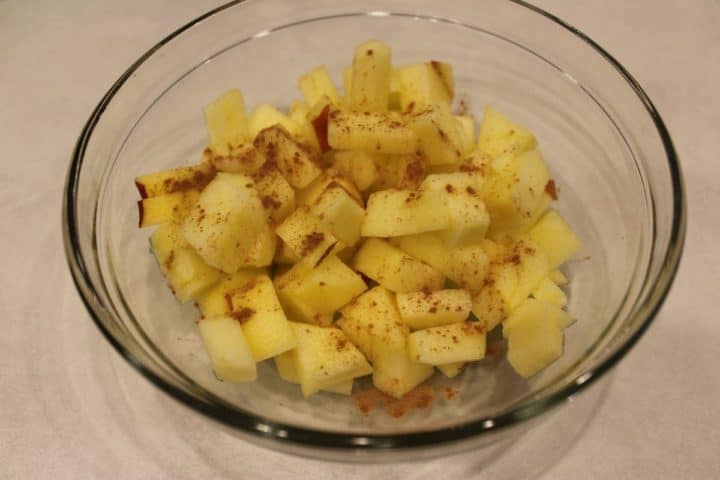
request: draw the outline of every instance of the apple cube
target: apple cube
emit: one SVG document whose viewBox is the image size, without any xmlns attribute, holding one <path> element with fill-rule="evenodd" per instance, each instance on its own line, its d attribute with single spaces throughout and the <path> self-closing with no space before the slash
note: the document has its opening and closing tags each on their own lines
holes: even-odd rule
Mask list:
<svg viewBox="0 0 720 480">
<path fill-rule="evenodd" d="M 233 310 L 227 297 L 231 292 L 238 289 L 259 275 L 266 274 L 266 269 L 258 268 L 247 268 L 225 276 L 209 289 L 203 293 L 196 299 L 198 307 L 203 317 L 208 317 L 228 315 Z"/>
<path fill-rule="evenodd" d="M 517 307 L 511 316 L 503 322 L 503 334 L 508 340 L 508 361 L 518 374 L 526 378 L 530 377 L 550 364 L 562 354 L 563 348 L 563 328 L 572 321 L 568 314 L 557 306 L 545 303 L 535 299 L 527 299 Z"/>
<path fill-rule="evenodd" d="M 230 148 L 226 154 L 222 155 L 208 149 L 204 150 L 204 161 L 208 163 L 218 171 L 230 173 L 238 173 L 251 175 L 255 172 L 265 163 L 265 156 L 253 146 L 252 143 L 246 143 L 239 146 Z"/>
<path fill-rule="evenodd" d="M 303 277 L 295 291 L 295 296 L 315 311 L 324 314 L 331 314 L 367 289 L 367 287 L 361 277 L 335 256 L 329 256 Z"/>
<path fill-rule="evenodd" d="M 384 287 L 392 291 L 403 293 L 417 291 L 434 291 L 442 288 L 445 280 L 443 274 L 424 263 L 409 256 L 397 248 L 383 240 L 371 238 L 365 241 L 354 258 L 354 268 L 377 282 Z"/>
<path fill-rule="evenodd" d="M 308 105 L 314 105 L 320 101 L 323 97 L 329 98 L 335 106 L 340 104 L 339 95 L 336 88 L 331 79 L 326 66 L 322 65 L 300 76 L 298 80 L 298 86 L 304 98 Z"/>
<path fill-rule="evenodd" d="M 541 155 L 536 149 L 518 154 L 507 154 L 494 160 L 491 166 L 491 172 L 483 188 L 483 198 L 491 218 L 491 231 L 498 232 L 518 230 L 534 224 L 552 200 L 545 191 L 545 187 L 550 179 L 547 168 Z"/>
<path fill-rule="evenodd" d="M 471 294 L 467 290 L 453 289 L 446 289 L 428 293 L 422 292 L 397 293 L 397 306 L 403 323 L 413 330 L 416 330 L 466 321 L 472 308 Z"/>
<path fill-rule="evenodd" d="M 455 165 L 460 164 L 463 147 L 464 135 L 448 104 L 441 103 L 431 106 L 426 106 L 421 109 L 404 115 L 408 128 L 414 131 L 419 140 L 420 151 L 427 160 L 428 165 Z"/>
<path fill-rule="evenodd" d="M 379 338 L 385 343 L 390 343 L 398 340 L 403 340 L 409 332 L 408 328 L 402 322 L 398 312 L 394 296 L 391 292 L 383 287 L 378 286 L 364 293 L 356 298 L 341 310 L 341 317 L 336 324 L 372 363 L 374 359 L 372 350 L 373 344 L 373 338 Z"/>
<path fill-rule="evenodd" d="M 400 97 L 400 105 L 403 110 L 412 110 L 411 106 L 435 105 L 440 103 L 451 104 L 454 94 L 454 83 L 451 65 L 443 62 L 431 61 L 396 68 L 393 73 L 397 80 Z"/>
<path fill-rule="evenodd" d="M 481 289 L 478 293 L 473 296 L 472 301 L 472 312 L 479 322 L 484 325 L 487 332 L 491 331 L 507 317 L 508 309 L 502 295 L 497 288 L 490 284 Z"/>
<path fill-rule="evenodd" d="M 478 136 L 478 149 L 482 152 L 494 158 L 504 153 L 511 152 L 521 152 L 533 149 L 537 146 L 537 141 L 533 134 L 527 129 L 512 122 L 489 105 L 485 110 Z"/>
<path fill-rule="evenodd" d="M 336 328 L 329 328 L 300 323 L 290 322 L 297 339 L 297 346 L 292 353 L 300 382 L 302 393 L 306 397 L 315 393 L 321 389 L 372 373 L 372 368 L 363 355 L 347 338 L 343 332 Z"/>
<path fill-rule="evenodd" d="M 204 189 L 183 224 L 183 233 L 188 243 L 193 246 L 206 263 L 227 273 L 233 273 L 243 267 L 257 267 L 269 265 L 272 260 L 276 244 L 275 236 L 270 227 L 264 212 L 261 201 L 253 187 L 253 180 L 243 175 L 220 172 Z"/>
<path fill-rule="evenodd" d="M 286 130 L 292 137 L 299 138 L 301 134 L 302 130 L 301 126 L 280 111 L 268 104 L 259 104 L 251 113 L 248 120 L 249 139 L 254 140 L 262 130 L 275 126 L 280 126 Z"/>
<path fill-rule="evenodd" d="M 390 85 L 391 61 L 391 51 L 389 46 L 377 40 L 371 40 L 356 46 L 353 62 L 351 87 L 349 97 L 349 105 L 351 110 L 361 112 L 387 112 L 388 104 Z"/>
<path fill-rule="evenodd" d="M 353 247 L 361 238 L 361 229 L 365 216 L 365 212 L 361 205 L 342 188 L 338 185 L 326 188 L 311 205 L 309 210 L 311 214 L 318 218 L 322 224 L 328 227 L 330 231 L 339 241 L 348 246 Z"/>
<path fill-rule="evenodd" d="M 478 322 L 462 322 L 415 331 L 409 335 L 407 343 L 408 355 L 412 361 L 432 365 L 443 365 L 456 362 L 465 362 L 479 360 L 485 356 L 486 338 L 486 332 L 483 325 Z"/>
<path fill-rule="evenodd" d="M 290 184 L 296 188 L 304 188 L 322 173 L 319 163 L 319 159 L 314 152 L 298 143 L 284 127 L 278 125 L 262 129 L 255 138 L 254 143 L 255 147 L 263 153 L 269 162 L 275 163 Z"/>
<path fill-rule="evenodd" d="M 283 265 L 293 265 L 300 261 L 300 257 L 295 254 L 283 241 L 279 241 L 277 249 L 275 254 L 274 261 L 276 264 Z"/>
<path fill-rule="evenodd" d="M 312 268 L 327 256 L 338 252 L 344 248 L 326 225 L 317 217 L 309 212 L 308 206 L 297 209 L 289 216 L 283 222 L 276 230 L 277 234 L 296 256 Z"/>
<path fill-rule="evenodd" d="M 326 189 L 335 186 L 339 186 L 345 190 L 349 195 L 359 203 L 362 203 L 362 196 L 350 177 L 340 170 L 331 167 L 327 169 L 318 177 L 306 187 L 296 191 L 296 205 L 312 205 Z"/>
<path fill-rule="evenodd" d="M 431 366 L 413 362 L 408 356 L 406 346 L 407 341 L 405 337 L 388 340 L 381 337 L 373 337 L 373 383 L 376 388 L 386 394 L 399 399 L 430 377 L 435 372 Z"/>
<path fill-rule="evenodd" d="M 550 270 L 547 255 L 531 240 L 526 237 L 520 240 L 505 246 L 503 253 L 494 259 L 488 276 L 491 282 L 500 293 L 507 307 L 507 311 L 511 311 L 528 297 L 548 274 Z"/>
<path fill-rule="evenodd" d="M 216 172 L 212 165 L 205 163 L 179 168 L 148 174 L 140 176 L 135 179 L 136 187 L 142 199 L 189 190 L 201 190 L 215 177 Z"/>
<path fill-rule="evenodd" d="M 538 246 L 544 250 L 547 255 L 550 268 L 554 269 L 566 261 L 582 247 L 582 242 L 563 218 L 555 210 L 549 210 L 529 232 L 529 236 Z"/>
<path fill-rule="evenodd" d="M 144 227 L 154 225 L 171 221 L 179 223 L 188 215 L 192 206 L 197 200 L 199 193 L 197 190 L 185 190 L 143 199 L 138 201 L 139 227 Z"/>
<path fill-rule="evenodd" d="M 367 203 L 365 220 L 362 226 L 362 236 L 369 237 L 392 237 L 447 229 L 449 225 L 449 217 L 447 197 L 440 192 L 434 191 L 402 190 L 391 189 L 375 192 L 370 195 Z"/>
<path fill-rule="evenodd" d="M 364 191 L 377 181 L 379 175 L 377 166 L 376 166 L 373 154 L 359 150 L 342 151 L 334 152 L 333 159 L 333 163 L 336 168 L 350 178 L 360 191 Z"/>
<path fill-rule="evenodd" d="M 227 155 L 235 148 L 249 141 L 248 120 L 246 115 L 244 99 L 241 92 L 236 88 L 225 93 L 207 105 L 204 112 L 209 136 L 209 148 L 217 155 Z"/>
<path fill-rule="evenodd" d="M 290 383 L 299 384 L 300 382 L 299 376 L 295 362 L 294 356 L 292 351 L 288 351 L 273 358 L 275 365 L 280 377 L 284 380 Z M 349 395 L 352 393 L 353 381 L 354 380 L 350 379 L 321 389 L 323 391 L 345 395 Z"/>
<path fill-rule="evenodd" d="M 475 244 L 484 238 L 490 223 L 490 217 L 481 196 L 479 184 L 474 175 L 461 172 L 456 173 L 436 174 L 427 176 L 422 184 L 423 189 L 442 192 L 447 198 L 449 224 L 447 229 L 440 231 L 439 235 L 447 245 L 452 247 L 466 245 Z"/>
<path fill-rule="evenodd" d="M 396 246 L 409 255 L 429 265 L 436 270 L 441 271 L 446 270 L 449 254 L 448 248 L 440 238 L 437 232 L 423 233 L 389 238 L 389 242 L 393 245 Z"/>
<path fill-rule="evenodd" d="M 183 303 L 196 298 L 220 279 L 222 275 L 220 271 L 206 264 L 203 260 L 187 242 L 182 235 L 182 229 L 176 224 L 170 222 L 161 225 L 154 231 L 151 237 L 151 248 L 157 260 L 161 270 L 174 294 Z"/>
<path fill-rule="evenodd" d="M 477 245 L 471 245 L 450 250 L 448 255 L 446 264 L 442 271 L 454 283 L 460 287 L 474 293 L 479 291 L 485 286 L 486 278 L 490 265 L 490 258 L 485 252 L 484 247 Z"/>
<path fill-rule="evenodd" d="M 271 221 L 276 224 L 281 222 L 295 210 L 295 193 L 292 187 L 285 178 L 276 164 L 272 162 L 266 162 L 252 177 L 254 182 L 254 186 L 260 197 L 261 203 Z"/>
<path fill-rule="evenodd" d="M 231 311 L 229 315 L 241 324 L 245 337 L 255 360 L 260 361 L 282 353 L 295 347 L 296 339 L 292 329 L 285 316 L 270 279 L 267 275 L 260 275 L 240 288 L 229 293 Z"/>
<path fill-rule="evenodd" d="M 230 316 L 216 316 L 202 319 L 198 325 L 203 342 L 210 358 L 217 379 L 234 382 L 241 382 L 252 381 L 257 378 L 256 363 L 239 322 Z"/>
<path fill-rule="evenodd" d="M 558 306 L 562 308 L 567 304 L 567 295 L 548 277 L 547 277 L 541 281 L 532 293 L 532 295 L 535 299 Z"/>
<path fill-rule="evenodd" d="M 274 281 L 276 292 L 279 300 L 287 316 L 291 321 L 307 323 L 320 326 L 330 326 L 333 322 L 333 314 L 322 314 L 316 311 L 302 301 L 297 295 L 297 290 L 305 276 L 311 271 L 311 267 L 301 261 L 285 272 L 276 274 Z"/>
<path fill-rule="evenodd" d="M 372 112 L 351 112 L 339 110 L 334 110 L 329 113 L 328 122 L 328 142 L 330 147 L 341 150 L 363 150 L 376 153 L 399 154 L 408 154 L 416 152 L 419 144 L 417 134 L 405 125 L 402 119 L 387 114 Z"/>
</svg>

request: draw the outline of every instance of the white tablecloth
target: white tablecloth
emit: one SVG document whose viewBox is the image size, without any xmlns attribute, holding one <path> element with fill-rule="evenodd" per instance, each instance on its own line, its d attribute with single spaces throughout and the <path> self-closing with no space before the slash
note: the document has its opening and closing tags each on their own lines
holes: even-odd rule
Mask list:
<svg viewBox="0 0 720 480">
<path fill-rule="evenodd" d="M 63 180 L 74 141 L 94 105 L 116 77 L 145 50 L 176 27 L 218 4 L 215 0 L 132 0 L 121 2 L 0 0 L 0 281 L 0 478 L 182 479 L 187 478 L 367 478 L 508 478 L 508 462 L 502 459 L 482 470 L 472 453 L 421 463 L 356 468 L 285 456 L 235 439 L 155 389 L 116 354 L 91 322 L 72 285 L 61 246 L 60 203 Z M 653 326 L 605 384 L 595 416 L 578 428 L 569 445 L 559 445 L 550 456 L 530 447 L 524 474 L 547 479 L 602 478 L 720 478 L 720 346 L 720 256 L 715 245 L 720 234 L 720 4 L 713 0 L 659 1 L 545 0 L 537 3 L 589 34 L 621 61 L 646 89 L 666 121 L 682 160 L 689 199 L 689 226 L 685 257 L 673 290 Z M 548 429 L 535 432 L 534 444 L 542 444 Z"/>
</svg>

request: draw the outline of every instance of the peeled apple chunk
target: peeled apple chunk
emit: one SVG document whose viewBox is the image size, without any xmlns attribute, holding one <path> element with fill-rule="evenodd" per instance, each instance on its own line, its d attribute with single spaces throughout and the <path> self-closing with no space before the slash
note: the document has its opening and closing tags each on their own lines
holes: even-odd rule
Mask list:
<svg viewBox="0 0 720 480">
<path fill-rule="evenodd" d="M 525 128 L 511 121 L 493 108 L 488 106 L 485 110 L 479 132 L 478 137 L 478 150 L 494 158 L 504 153 L 513 152 L 517 153 L 533 149 L 537 146 L 537 141 L 533 134 Z"/>
<path fill-rule="evenodd" d="M 380 239 L 371 238 L 365 241 L 354 258 L 353 263 L 355 269 L 361 272 L 391 291 L 403 293 L 417 291 L 432 291 L 441 289 L 444 283 L 444 275 L 426 264 L 407 255 L 399 249 Z"/>
<path fill-rule="evenodd" d="M 551 269 L 556 268 L 566 261 L 582 247 L 582 242 L 563 218 L 555 210 L 551 210 L 546 213 L 528 233 L 529 237 L 544 250 L 548 257 L 548 262 Z"/>
<path fill-rule="evenodd" d="M 187 241 L 207 264 L 228 273 L 233 273 L 243 267 L 259 267 L 271 264 L 276 244 L 275 237 L 269 225 L 260 199 L 254 188 L 252 179 L 241 174 L 218 173 L 200 194 L 198 199 L 183 223 L 183 233 Z"/>
<path fill-rule="evenodd" d="M 447 199 L 441 192 L 435 191 L 401 190 L 384 190 L 370 195 L 367 203 L 366 216 L 361 229 L 361 235 L 367 237 L 392 237 L 446 229 L 449 225 Z"/>
<path fill-rule="evenodd" d="M 302 394 L 306 397 L 315 393 L 320 390 L 355 378 L 364 376 L 372 373 L 372 368 L 359 350 L 352 344 L 341 330 L 333 327 L 322 327 L 301 323 L 290 323 L 297 339 L 297 346 L 292 352 L 293 358 L 301 385 Z"/>
<path fill-rule="evenodd" d="M 257 377 L 256 364 L 247 342 L 240 323 L 232 317 L 225 316 L 203 318 L 198 324 L 202 339 L 212 363 L 214 372 L 219 379 L 235 382 L 241 382 L 254 381 Z"/>
<path fill-rule="evenodd" d="M 480 360 L 485 356 L 486 338 L 484 326 L 477 322 L 462 322 L 415 331 L 409 335 L 407 347 L 410 359 L 416 362 L 433 365 L 444 365 L 449 363 L 473 361 Z"/>
<path fill-rule="evenodd" d="M 425 293 L 423 292 L 401 293 L 397 294 L 397 305 L 403 323 L 414 330 L 461 322 L 467 318 L 472 308 L 472 301 L 469 291 L 457 289 L 448 289 Z"/>
<path fill-rule="evenodd" d="M 215 154 L 226 155 L 231 152 L 233 148 L 241 145 L 249 139 L 248 123 L 244 99 L 239 89 L 232 89 L 219 97 L 205 107 L 205 115 L 209 136 L 209 147 Z"/>
<path fill-rule="evenodd" d="M 527 299 L 514 310 L 511 316 L 503 322 L 503 334 L 508 340 L 508 360 L 517 373 L 526 378 L 535 374 L 557 359 L 563 352 L 563 329 L 572 322 L 572 318 L 563 310 L 555 305 L 549 304 L 536 299 Z"/>
</svg>

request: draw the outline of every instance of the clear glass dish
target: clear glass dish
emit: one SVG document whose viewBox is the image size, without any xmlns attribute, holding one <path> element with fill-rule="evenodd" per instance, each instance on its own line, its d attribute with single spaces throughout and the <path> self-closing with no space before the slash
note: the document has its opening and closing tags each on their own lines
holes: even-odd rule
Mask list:
<svg viewBox="0 0 720 480">
<path fill-rule="evenodd" d="M 626 70 L 589 38 L 545 12 L 521 2 L 360 1 L 349 6 L 331 0 L 297 3 L 278 0 L 235 2 L 214 10 L 179 29 L 145 54 L 123 74 L 102 99 L 80 135 L 67 177 L 63 218 L 66 254 L 77 288 L 95 322 L 118 351 L 149 380 L 175 398 L 247 439 L 284 451 L 328 459 L 377 461 L 427 457 L 487 445 L 520 433 L 586 387 L 618 363 L 648 327 L 668 292 L 680 259 L 685 231 L 685 201 L 680 168 L 669 134 L 649 99 Z M 148 247 L 149 230 L 137 230 L 135 175 L 198 162 L 206 141 L 202 107 L 226 89 L 241 87 L 249 106 L 263 102 L 286 107 L 297 96 L 296 77 L 323 62 L 338 81 L 355 45 L 369 38 L 378 38 L 392 45 L 395 64 L 436 58 L 454 64 L 458 95 L 478 116 L 488 102 L 534 131 L 561 193 L 557 207 L 586 243 L 580 255 L 568 265 L 570 312 L 578 321 L 567 330 L 564 356 L 528 382 L 520 381 L 504 361 L 484 362 L 451 381 L 436 379 L 436 389 L 449 386 L 458 392 L 451 400 L 437 394 L 433 406 L 393 420 L 381 410 L 365 417 L 348 398 L 323 393 L 304 401 L 298 389 L 280 380 L 268 364 L 260 365 L 259 382 L 239 386 L 219 382 L 212 373 L 195 328 L 196 311 L 192 305 L 179 305 L 168 291 Z"/>
</svg>

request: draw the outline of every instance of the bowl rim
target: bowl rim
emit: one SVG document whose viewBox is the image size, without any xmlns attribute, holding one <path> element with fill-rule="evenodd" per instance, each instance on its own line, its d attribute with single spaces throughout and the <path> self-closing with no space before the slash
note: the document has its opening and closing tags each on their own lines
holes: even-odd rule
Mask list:
<svg viewBox="0 0 720 480">
<path fill-rule="evenodd" d="M 208 417 L 257 439 L 269 439 L 299 447 L 320 448 L 336 450 L 361 450 L 414 449 L 467 440 L 487 432 L 502 430 L 546 413 L 570 397 L 586 389 L 614 367 L 633 347 L 651 324 L 665 300 L 677 272 L 682 254 L 686 229 L 686 196 L 679 160 L 668 131 L 660 115 L 646 93 L 632 75 L 610 54 L 584 33 L 549 12 L 521 0 L 507 0 L 548 19 L 586 43 L 605 59 L 629 85 L 641 101 L 650 117 L 662 142 L 669 168 L 673 193 L 672 222 L 667 251 L 656 280 L 644 303 L 650 303 L 645 310 L 643 319 L 635 330 L 602 362 L 592 367 L 556 392 L 516 407 L 498 416 L 482 418 L 450 427 L 433 430 L 395 434 L 352 434 L 298 427 L 280 423 L 232 408 L 201 391 L 200 399 L 171 384 L 146 366 L 121 344 L 100 318 L 109 314 L 101 308 L 81 250 L 75 206 L 77 199 L 78 183 L 86 149 L 93 132 L 109 103 L 129 78 L 151 57 L 164 46 L 188 30 L 225 10 L 246 2 L 246 0 L 234 0 L 211 10 L 180 27 L 161 40 L 140 57 L 117 79 L 95 107 L 80 134 L 73 151 L 65 182 L 62 206 L 63 243 L 68 264 L 74 284 L 86 308 L 99 330 L 120 355 L 150 382 L 175 399 Z"/>
</svg>

